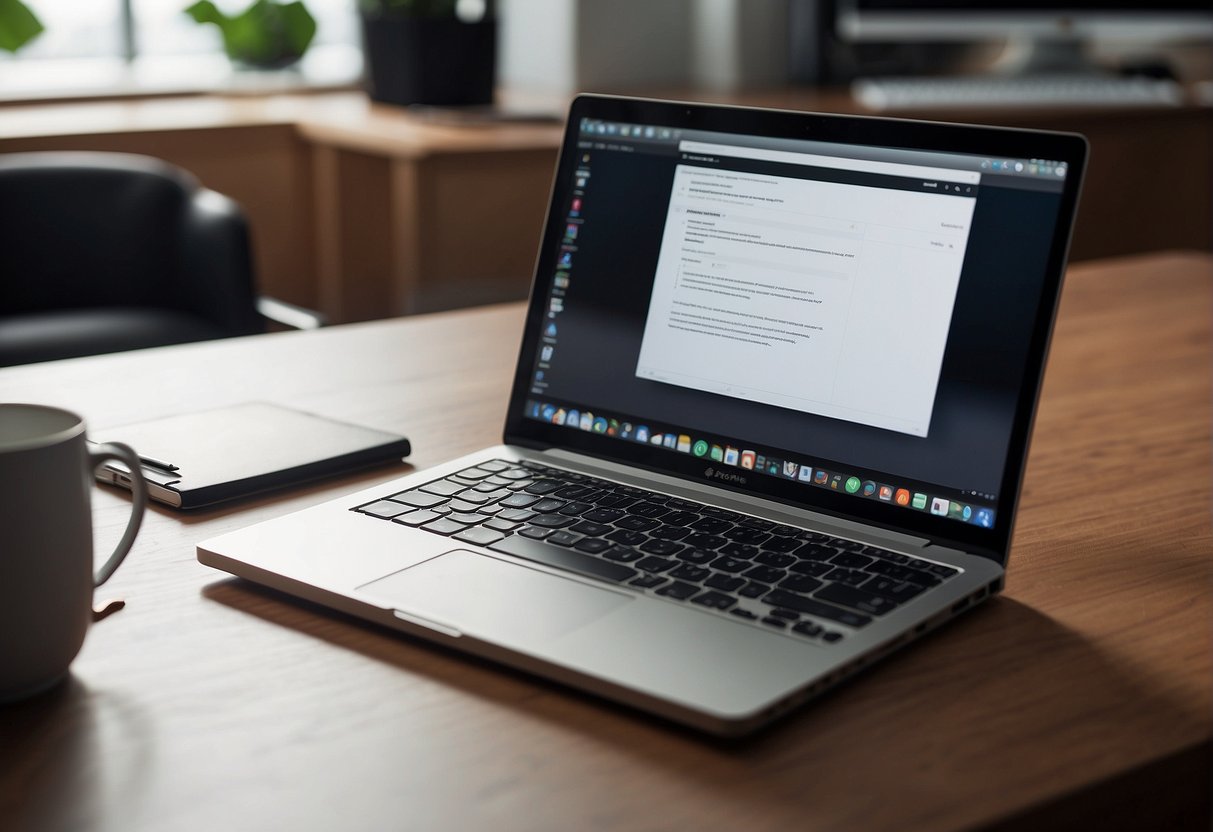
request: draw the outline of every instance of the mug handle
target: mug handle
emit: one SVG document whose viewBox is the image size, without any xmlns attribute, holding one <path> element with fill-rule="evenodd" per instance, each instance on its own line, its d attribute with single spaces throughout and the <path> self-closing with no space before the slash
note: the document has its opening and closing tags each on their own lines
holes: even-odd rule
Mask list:
<svg viewBox="0 0 1213 832">
<path fill-rule="evenodd" d="M 148 499 L 148 490 L 139 459 L 131 447 L 123 443 L 113 442 L 98 445 L 88 449 L 91 466 L 90 473 L 102 464 L 109 461 L 120 462 L 129 469 L 131 481 L 132 503 L 132 512 L 126 529 L 114 552 L 100 569 L 94 574 L 94 587 L 99 587 L 109 579 L 122 562 L 132 546 L 140 527 Z"/>
</svg>

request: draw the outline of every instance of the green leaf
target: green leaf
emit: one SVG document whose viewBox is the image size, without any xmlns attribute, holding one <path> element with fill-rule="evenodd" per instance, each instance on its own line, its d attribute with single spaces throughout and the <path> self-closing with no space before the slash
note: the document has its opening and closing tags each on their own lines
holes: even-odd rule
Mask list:
<svg viewBox="0 0 1213 832">
<path fill-rule="evenodd" d="M 200 23 L 213 23 L 221 29 L 225 51 L 231 59 L 257 66 L 287 65 L 302 56 L 314 37 L 316 30 L 316 22 L 301 0 L 284 4 L 273 0 L 256 0 L 240 14 L 230 17 L 219 11 L 211 0 L 199 0 L 184 11 Z"/>
<path fill-rule="evenodd" d="M 44 27 L 32 11 L 19 0 L 0 0 L 0 49 L 10 52 L 15 52 L 43 32 Z"/>
</svg>

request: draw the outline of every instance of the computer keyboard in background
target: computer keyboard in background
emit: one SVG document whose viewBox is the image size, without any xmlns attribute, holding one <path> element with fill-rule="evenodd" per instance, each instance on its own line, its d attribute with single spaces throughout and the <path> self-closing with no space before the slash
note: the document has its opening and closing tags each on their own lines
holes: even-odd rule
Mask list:
<svg viewBox="0 0 1213 832">
<path fill-rule="evenodd" d="M 960 572 L 955 568 L 848 540 L 638 488 L 536 464 L 491 460 L 439 479 L 352 508 L 363 515 L 416 528 L 600 580 L 611 582 L 814 640 L 833 643 L 844 637 L 836 625 L 858 629 Z"/>
<path fill-rule="evenodd" d="M 1183 88 L 1173 80 L 1136 77 L 1064 76 L 993 77 L 987 76 L 958 78 L 938 77 L 916 77 L 859 79 L 852 84 L 852 92 L 857 101 L 874 110 L 934 108 L 1103 106 L 1171 107 L 1184 103 Z"/>
</svg>

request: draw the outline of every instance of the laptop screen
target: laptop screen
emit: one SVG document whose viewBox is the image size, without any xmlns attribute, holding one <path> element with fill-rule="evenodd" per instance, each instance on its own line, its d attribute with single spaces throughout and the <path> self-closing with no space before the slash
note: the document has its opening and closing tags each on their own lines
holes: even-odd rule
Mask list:
<svg viewBox="0 0 1213 832">
<path fill-rule="evenodd" d="M 1015 132 L 584 98 L 574 104 L 554 190 L 507 430 L 509 441 L 537 441 L 973 547 L 1003 558 L 1083 159 L 1081 139 Z"/>
</svg>

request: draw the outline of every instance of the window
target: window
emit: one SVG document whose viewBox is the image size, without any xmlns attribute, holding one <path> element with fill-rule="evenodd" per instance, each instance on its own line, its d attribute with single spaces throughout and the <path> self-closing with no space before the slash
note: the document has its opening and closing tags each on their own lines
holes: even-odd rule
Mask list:
<svg viewBox="0 0 1213 832">
<path fill-rule="evenodd" d="M 196 24 L 183 11 L 193 0 L 24 0 L 45 26 L 44 32 L 14 55 L 0 52 L 0 98 L 28 99 L 63 94 L 132 93 L 178 89 L 186 91 L 225 86 L 230 75 L 217 28 Z M 317 34 L 303 63 L 303 83 L 347 83 L 357 78 L 360 68 L 356 6 L 352 0 L 304 0 L 317 23 Z M 222 11 L 235 14 L 253 0 L 215 0 Z"/>
</svg>

